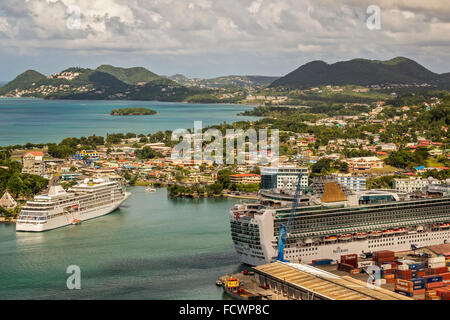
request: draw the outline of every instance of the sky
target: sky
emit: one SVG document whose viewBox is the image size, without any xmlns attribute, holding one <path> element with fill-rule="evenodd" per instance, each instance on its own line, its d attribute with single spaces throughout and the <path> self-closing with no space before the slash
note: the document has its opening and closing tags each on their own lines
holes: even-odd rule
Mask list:
<svg viewBox="0 0 450 320">
<path fill-rule="evenodd" d="M 33 69 L 48 75 L 73 66 L 95 68 L 104 63 L 123 67 L 142 66 L 161 75 L 183 74 L 190 77 L 211 77 L 236 74 L 283 76 L 311 60 L 322 60 L 329 63 L 357 58 L 385 60 L 400 56 L 411 58 L 433 71 L 439 73 L 450 72 L 450 9 L 449 0 L 213 0 L 0 0 L 0 81 L 11 80 L 25 70 Z"/>
</svg>

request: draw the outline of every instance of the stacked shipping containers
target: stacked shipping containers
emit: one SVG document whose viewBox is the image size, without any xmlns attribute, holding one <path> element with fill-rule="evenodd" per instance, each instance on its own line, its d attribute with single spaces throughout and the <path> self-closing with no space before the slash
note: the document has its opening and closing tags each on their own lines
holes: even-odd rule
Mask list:
<svg viewBox="0 0 450 320">
<path fill-rule="evenodd" d="M 394 262 L 395 258 L 395 253 L 392 251 L 384 250 L 382 251 L 374 252 L 373 259 L 379 266 L 385 263 L 390 263 Z"/>
<path fill-rule="evenodd" d="M 403 295 L 417 299 L 425 299 L 425 280 L 419 278 L 417 279 L 406 280 L 400 279 L 396 279 L 395 284 L 395 292 L 396 292 Z"/>
<path fill-rule="evenodd" d="M 357 274 L 361 272 L 361 269 L 358 268 L 358 258 L 357 254 L 352 254 L 348 255 L 342 255 L 338 267 L 339 270 L 348 272 L 351 274 Z"/>
<path fill-rule="evenodd" d="M 426 264 L 408 260 L 397 260 L 396 263 L 398 266 L 396 271 L 395 292 L 420 300 L 424 299 L 433 300 L 445 300 L 450 299 L 450 293 L 446 285 L 450 283 L 450 273 L 448 268 L 446 265 L 446 257 L 439 257 L 429 258 Z"/>
<path fill-rule="evenodd" d="M 427 259 L 427 264 L 415 261 L 402 259 L 396 259 L 394 251 L 383 250 L 373 253 L 372 263 L 365 261 L 358 262 L 357 254 L 343 255 L 338 266 L 339 270 L 343 270 L 353 274 L 361 272 L 358 268 L 371 266 L 374 263 L 380 267 L 380 273 L 381 279 L 376 279 L 376 284 L 395 283 L 395 292 L 416 299 L 421 300 L 425 299 L 432 300 L 450 300 L 450 267 L 446 266 L 450 263 L 450 255 L 431 258 Z M 329 262 L 318 260 L 314 264 L 326 264 Z"/>
</svg>

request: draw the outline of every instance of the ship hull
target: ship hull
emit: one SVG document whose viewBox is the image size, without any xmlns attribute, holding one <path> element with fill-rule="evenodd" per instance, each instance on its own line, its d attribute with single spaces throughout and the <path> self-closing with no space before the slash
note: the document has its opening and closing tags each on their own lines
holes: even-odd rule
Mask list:
<svg viewBox="0 0 450 320">
<path fill-rule="evenodd" d="M 16 222 L 16 231 L 25 232 L 40 232 L 47 231 L 67 226 L 72 224 L 73 220 L 84 221 L 97 218 L 108 214 L 118 209 L 121 204 L 128 198 L 129 194 L 127 193 L 123 199 L 119 201 L 116 201 L 110 204 L 101 206 L 86 210 L 82 214 L 75 212 L 69 216 L 70 215 L 62 215 L 56 218 L 49 220 L 41 222 Z"/>
<path fill-rule="evenodd" d="M 443 231 L 423 232 L 419 232 L 412 234 L 406 234 L 380 237 L 376 238 L 346 242 L 339 242 L 322 245 L 313 245 L 305 247 L 287 248 L 285 251 L 285 258 L 291 262 L 296 263 L 312 263 L 313 260 L 320 259 L 331 259 L 336 261 L 340 260 L 341 255 L 354 254 L 359 254 L 383 250 L 389 250 L 398 252 L 411 250 L 411 244 L 418 248 L 435 245 L 450 243 L 450 230 L 441 230 Z M 275 258 L 267 256 L 261 258 L 253 257 L 239 252 L 251 252 L 251 248 L 245 248 L 245 246 L 240 245 L 235 247 L 239 258 L 242 263 L 252 266 L 255 266 L 273 262 Z M 276 252 L 276 248 L 270 248 L 274 255 Z"/>
</svg>

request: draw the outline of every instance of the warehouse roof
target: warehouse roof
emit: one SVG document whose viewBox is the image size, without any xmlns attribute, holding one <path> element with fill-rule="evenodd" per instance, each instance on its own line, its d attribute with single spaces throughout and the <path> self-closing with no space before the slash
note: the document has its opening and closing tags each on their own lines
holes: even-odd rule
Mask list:
<svg viewBox="0 0 450 320">
<path fill-rule="evenodd" d="M 279 262 L 263 265 L 254 268 L 256 273 L 260 274 L 285 283 L 290 286 L 305 290 L 314 295 L 322 299 L 329 300 L 412 300 L 412 299 L 382 288 L 376 287 L 368 287 L 367 283 L 354 279 L 348 276 L 338 277 L 324 273 L 319 273 L 314 271 L 315 268 L 304 265 L 295 266 L 295 264 L 288 264 Z"/>
</svg>

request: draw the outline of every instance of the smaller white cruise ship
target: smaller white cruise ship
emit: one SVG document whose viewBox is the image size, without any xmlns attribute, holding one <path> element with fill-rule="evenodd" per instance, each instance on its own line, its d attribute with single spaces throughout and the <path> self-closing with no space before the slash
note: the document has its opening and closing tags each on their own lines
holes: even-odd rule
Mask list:
<svg viewBox="0 0 450 320">
<path fill-rule="evenodd" d="M 105 215 L 114 211 L 127 199 L 130 193 L 125 192 L 123 188 L 119 183 L 108 181 L 101 179 L 86 179 L 84 182 L 74 186 L 66 191 L 59 185 L 51 185 L 47 194 L 35 196 L 33 200 L 26 203 L 23 207 L 16 223 L 16 231 L 21 231 L 40 232 L 54 229 L 72 224 L 78 224 L 84 221 Z"/>
</svg>

